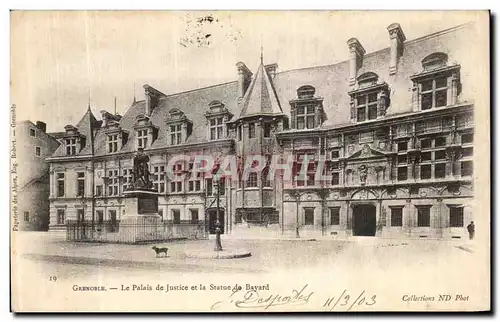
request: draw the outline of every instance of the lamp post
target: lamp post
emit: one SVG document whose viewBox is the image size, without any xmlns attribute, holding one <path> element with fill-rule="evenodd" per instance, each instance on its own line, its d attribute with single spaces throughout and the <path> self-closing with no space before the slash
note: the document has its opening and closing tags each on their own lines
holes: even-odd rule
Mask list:
<svg viewBox="0 0 500 322">
<path fill-rule="evenodd" d="M 221 236 L 220 238 L 221 232 L 220 211 L 220 176 L 216 173 L 218 172 L 220 165 L 218 164 L 217 163 L 212 172 L 214 180 L 215 180 L 216 184 L 215 183 L 216 191 L 216 216 L 215 231 L 216 235 L 215 246 L 214 251 L 218 252 L 223 250 L 221 243 Z"/>
</svg>

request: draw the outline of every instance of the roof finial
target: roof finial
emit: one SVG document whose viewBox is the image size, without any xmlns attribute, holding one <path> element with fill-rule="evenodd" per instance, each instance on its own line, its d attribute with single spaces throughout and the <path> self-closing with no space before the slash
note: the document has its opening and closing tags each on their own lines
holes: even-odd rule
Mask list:
<svg viewBox="0 0 500 322">
<path fill-rule="evenodd" d="M 261 33 L 261 46 L 260 50 L 261 48 L 261 53 L 260 57 L 261 61 L 261 64 L 263 64 L 263 44 L 262 37 L 263 37 Z"/>
<path fill-rule="evenodd" d="M 133 103 L 136 103 L 135 88 L 136 88 L 135 83 L 135 78 L 133 81 Z"/>
<path fill-rule="evenodd" d="M 117 115 L 117 99 L 115 95 L 114 100 L 114 115 Z"/>
<path fill-rule="evenodd" d="M 91 101 L 90 92 L 89 90 L 88 101 L 88 111 L 92 110 L 91 109 L 90 105 Z"/>
</svg>

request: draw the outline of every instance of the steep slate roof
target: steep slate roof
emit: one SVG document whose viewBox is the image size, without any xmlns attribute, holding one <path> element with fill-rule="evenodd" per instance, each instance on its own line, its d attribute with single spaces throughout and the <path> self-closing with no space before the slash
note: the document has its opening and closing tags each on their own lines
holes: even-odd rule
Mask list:
<svg viewBox="0 0 500 322">
<path fill-rule="evenodd" d="M 297 89 L 304 85 L 310 85 L 316 88 L 315 97 L 323 97 L 323 107 L 328 119 L 323 123 L 322 128 L 332 128 L 348 124 L 350 116 L 349 75 L 349 61 L 343 61 L 336 64 L 278 72 L 272 79 L 261 62 L 253 79 L 239 106 L 237 100 L 237 85 L 236 81 L 169 95 L 161 97 L 151 116 L 152 123 L 159 127 L 158 139 L 152 144 L 152 148 L 159 148 L 169 146 L 165 122 L 171 109 L 176 108 L 182 111 L 193 124 L 192 134 L 187 138 L 187 144 L 206 142 L 206 118 L 204 114 L 208 109 L 209 103 L 215 100 L 221 101 L 234 116 L 232 120 L 259 114 L 281 114 L 290 115 L 290 101 L 297 98 Z M 470 61 L 471 51 L 476 36 L 474 28 L 464 28 L 473 25 L 467 24 L 442 31 L 413 40 L 404 42 L 404 53 L 399 59 L 396 75 L 389 75 L 390 48 L 387 48 L 364 55 L 361 67 L 356 74 L 359 76 L 366 72 L 373 72 L 389 85 L 391 102 L 386 115 L 390 116 L 411 113 L 411 93 L 412 83 L 410 76 L 420 73 L 422 69 L 421 60 L 433 52 L 445 52 L 449 57 L 448 62 L 456 62 L 461 64 L 461 78 L 462 83 L 461 100 L 470 98 L 475 90 L 473 81 L 467 82 L 467 76 L 474 72 L 474 65 L 461 63 Z M 137 115 L 145 113 L 145 101 L 134 102 L 119 122 L 122 129 L 128 132 L 128 140 L 120 152 L 135 152 L 135 132 L 133 128 Z M 76 127 L 89 139 L 92 125 L 99 128 L 99 123 L 89 110 Z M 106 155 L 106 136 L 101 129 L 96 129 L 94 149 L 96 155 Z M 79 154 L 90 153 L 90 140 L 87 138 L 87 147 Z M 53 156 L 64 155 L 61 146 Z M 348 49 L 347 44 L 344 49 L 347 57 Z"/>
<path fill-rule="evenodd" d="M 91 110 L 89 106 L 85 114 L 75 126 L 78 130 L 80 134 L 84 135 L 86 139 L 85 141 L 85 145 L 77 155 L 92 155 L 92 148 L 96 139 L 93 140 L 95 131 L 99 128 L 101 122 L 96 119 Z M 65 156 L 65 149 L 64 145 L 60 145 L 57 149 L 52 156 Z"/>
<path fill-rule="evenodd" d="M 268 73 L 264 67 L 262 59 L 259 67 L 243 98 L 240 108 L 241 108 L 240 118 L 242 118 L 256 115 L 271 114 L 282 114 L 282 110 L 278 99 L 276 95 L 276 91 Z"/>
</svg>

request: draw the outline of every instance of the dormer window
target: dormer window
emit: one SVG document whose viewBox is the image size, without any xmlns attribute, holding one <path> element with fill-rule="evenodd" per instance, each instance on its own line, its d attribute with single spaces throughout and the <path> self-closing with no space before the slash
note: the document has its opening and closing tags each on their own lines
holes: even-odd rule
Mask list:
<svg viewBox="0 0 500 322">
<path fill-rule="evenodd" d="M 76 138 L 67 138 L 69 139 L 65 139 L 66 151 L 66 155 L 76 155 L 77 147 Z"/>
<path fill-rule="evenodd" d="M 448 65 L 448 56 L 444 53 L 434 53 L 425 57 L 422 61 L 422 72 L 409 78 L 414 82 L 412 101 L 414 110 L 426 110 L 443 107 L 456 104 L 460 88 L 460 64 Z"/>
<path fill-rule="evenodd" d="M 310 129 L 315 127 L 315 115 L 316 115 L 314 106 L 310 105 L 306 105 L 308 106 L 301 106 L 297 108 L 297 113 L 296 117 L 297 123 L 297 129 L 303 129 L 305 128 Z"/>
<path fill-rule="evenodd" d="M 171 125 L 170 128 L 170 144 L 172 145 L 176 145 L 181 144 L 182 140 L 182 128 L 180 124 L 176 124 L 178 125 Z"/>
<path fill-rule="evenodd" d="M 72 156 L 77 154 L 81 150 L 85 147 L 86 140 L 84 135 L 80 134 L 77 128 L 71 125 L 64 126 L 66 132 L 63 140 L 65 152 L 67 156 Z"/>
<path fill-rule="evenodd" d="M 326 118 L 326 114 L 324 113 L 322 104 L 323 98 L 319 97 L 315 97 L 315 88 L 310 85 L 305 85 L 297 88 L 297 99 L 290 101 L 291 109 L 292 128 L 301 129 L 312 129 L 321 125 Z"/>
<path fill-rule="evenodd" d="M 156 139 L 158 135 L 158 127 L 153 125 L 149 117 L 141 114 L 136 117 L 136 122 L 134 128 L 136 132 L 136 148 L 138 149 L 140 148 L 145 149 L 150 148 L 153 143 Z"/>
<path fill-rule="evenodd" d="M 212 101 L 209 105 L 209 111 L 205 112 L 205 116 L 207 119 L 208 127 L 207 138 L 210 140 L 216 140 L 225 138 L 227 133 L 227 123 L 233 116 L 221 101 Z"/>
<path fill-rule="evenodd" d="M 210 120 L 210 140 L 214 140 L 223 138 L 223 117 L 219 117 L 211 119 Z"/>
<path fill-rule="evenodd" d="M 108 151 L 109 153 L 113 153 L 118 152 L 118 134 L 113 134 L 108 136 Z"/>
<path fill-rule="evenodd" d="M 128 132 L 121 129 L 119 122 L 122 116 L 116 115 L 112 115 L 104 111 L 100 111 L 103 115 L 103 122 L 102 126 L 104 129 L 104 131 L 107 135 L 107 147 L 108 153 L 114 153 L 119 152 L 122 147 L 125 143 L 128 138 Z"/>
<path fill-rule="evenodd" d="M 137 147 L 140 148 L 146 148 L 148 143 L 148 131 L 146 130 L 138 130 L 137 133 Z"/>
<path fill-rule="evenodd" d="M 187 139 L 190 135 L 192 131 L 192 123 L 187 117 L 184 112 L 176 108 L 172 108 L 168 113 L 166 122 L 168 131 L 167 136 L 171 138 L 169 141 L 170 145 L 176 145 L 183 144 Z"/>
<path fill-rule="evenodd" d="M 378 75 L 372 72 L 368 72 L 359 76 L 356 80 L 356 85 L 355 90 L 349 92 L 351 99 L 351 122 L 362 122 L 379 118 L 385 116 L 388 107 L 390 103 L 389 96 L 389 89 L 387 84 L 379 79 Z"/>
</svg>

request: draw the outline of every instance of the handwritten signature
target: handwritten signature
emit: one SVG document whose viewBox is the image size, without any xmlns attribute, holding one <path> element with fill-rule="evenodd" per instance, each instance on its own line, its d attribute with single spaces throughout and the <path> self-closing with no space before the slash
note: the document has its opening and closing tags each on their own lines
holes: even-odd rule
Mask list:
<svg viewBox="0 0 500 322">
<path fill-rule="evenodd" d="M 288 294 L 262 294 L 255 290 L 250 290 L 244 293 L 242 299 L 236 299 L 233 296 L 239 292 L 238 290 L 234 291 L 230 296 L 229 304 L 231 303 L 238 308 L 263 308 L 265 311 L 271 307 L 289 305 L 302 305 L 309 302 L 314 293 L 307 291 L 308 283 L 299 289 L 294 289 Z M 211 306 L 211 310 L 215 310 L 221 305 L 222 301 L 218 301 Z"/>
</svg>

